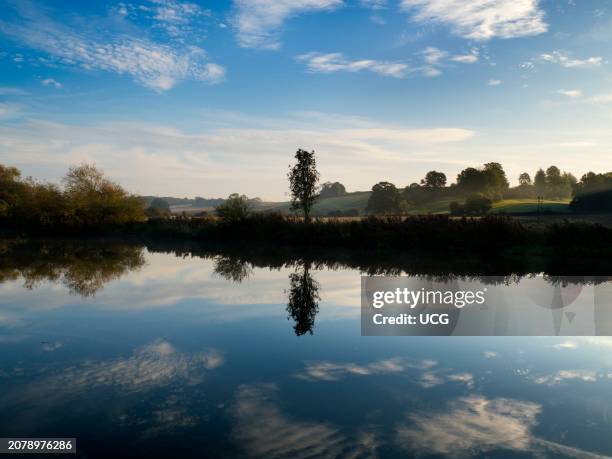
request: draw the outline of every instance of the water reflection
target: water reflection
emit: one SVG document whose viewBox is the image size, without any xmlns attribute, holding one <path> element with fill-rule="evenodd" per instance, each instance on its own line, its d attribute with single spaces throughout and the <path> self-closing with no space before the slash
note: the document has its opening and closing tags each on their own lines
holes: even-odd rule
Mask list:
<svg viewBox="0 0 612 459">
<path fill-rule="evenodd" d="M 294 330 L 296 335 L 300 336 L 308 333 L 312 335 L 316 316 L 319 309 L 319 284 L 310 273 L 310 262 L 306 261 L 297 266 L 296 272 L 289 274 L 289 285 L 287 311 L 292 319 L 295 321 Z"/>
<path fill-rule="evenodd" d="M 86 297 L 94 296 L 106 284 L 123 276 L 131 271 L 140 269 L 145 263 L 143 247 L 132 245 L 81 241 L 53 242 L 33 242 L 25 243 L 0 241 L 0 283 L 23 278 L 25 288 L 34 289 L 44 281 L 60 283 L 67 287 L 70 293 Z"/>
<path fill-rule="evenodd" d="M 43 242 L 30 245 L 4 246 L 1 262 L 0 302 L 0 429 L 5 436 L 43 436 L 55 432 L 78 437 L 82 457 L 179 457 L 266 458 L 335 457 L 604 457 L 612 452 L 610 432 L 612 380 L 612 338 L 467 338 L 463 337 L 362 338 L 359 328 L 360 272 L 383 272 L 392 265 L 344 255 L 288 254 L 261 251 L 178 248 L 160 250 L 159 246 L 96 244 L 91 246 Z M 611 285 L 594 278 L 560 278 L 559 272 L 531 278 L 522 272 L 497 271 L 501 276 L 487 280 L 492 287 L 512 291 L 518 283 L 542 283 L 550 287 L 546 292 L 526 290 L 520 300 L 531 301 L 534 314 L 563 314 L 564 322 L 584 298 L 585 284 L 609 292 Z M 486 272 L 447 273 L 424 270 L 412 278 L 426 286 L 450 280 L 453 288 Z M 495 315 L 495 326 L 502 330 L 511 325 L 506 316 L 518 303 L 513 296 Z M 601 321 L 609 314 L 610 302 L 600 295 L 594 311 Z M 405 263 L 394 273 L 403 275 L 416 270 Z M 48 276 L 31 276 L 32 271 L 56 273 Z M 564 307 L 552 307 L 560 297 Z M 294 332 L 309 338 L 295 340 Z M 107 266 L 99 259 L 108 253 Z M 96 288 L 73 288 L 74 284 Z"/>
</svg>

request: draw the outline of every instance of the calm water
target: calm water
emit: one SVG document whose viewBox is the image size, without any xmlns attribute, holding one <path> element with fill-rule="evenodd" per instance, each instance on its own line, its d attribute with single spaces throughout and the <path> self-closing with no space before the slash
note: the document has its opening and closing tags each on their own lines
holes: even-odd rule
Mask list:
<svg viewBox="0 0 612 459">
<path fill-rule="evenodd" d="M 0 244 L 0 437 L 76 437 L 80 457 L 134 456 L 303 458 L 307 457 L 386 458 L 418 456 L 545 457 L 612 457 L 612 338 L 361 337 L 360 326 L 360 269 L 276 260 L 252 262 L 219 255 L 190 256 L 149 251 L 137 246 L 70 244 L 39 244 L 33 247 Z"/>
</svg>

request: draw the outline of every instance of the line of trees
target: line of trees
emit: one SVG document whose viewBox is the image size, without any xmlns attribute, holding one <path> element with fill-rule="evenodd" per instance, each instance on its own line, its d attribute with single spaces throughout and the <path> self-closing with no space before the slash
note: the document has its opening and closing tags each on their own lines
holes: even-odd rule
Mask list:
<svg viewBox="0 0 612 459">
<path fill-rule="evenodd" d="M 23 178 L 20 171 L 16 168 L 0 165 L 0 227 L 42 230 L 47 229 L 71 228 L 78 229 L 101 229 L 145 220 L 144 203 L 142 199 L 129 193 L 118 184 L 105 177 L 103 172 L 92 165 L 84 164 L 77 167 L 71 167 L 62 180 L 62 186 L 50 183 L 42 183 L 30 178 Z"/>
<path fill-rule="evenodd" d="M 456 182 L 449 185 L 445 173 L 434 170 L 429 171 L 419 183 L 413 183 L 402 189 L 387 181 L 380 182 L 374 185 L 365 212 L 372 214 L 399 214 L 411 208 L 417 208 L 430 202 L 442 199 L 453 199 L 451 212 L 457 215 L 486 213 L 494 202 L 504 199 L 523 198 L 541 198 L 551 200 L 565 200 L 573 197 L 572 207 L 578 209 L 591 210 L 605 201 L 604 195 L 587 199 L 583 196 L 612 190 L 612 173 L 600 174 L 590 172 L 582 176 L 579 181 L 572 173 L 562 171 L 556 166 L 552 165 L 545 170 L 541 168 L 535 172 L 533 180 L 528 172 L 521 173 L 518 178 L 519 186 L 510 187 L 505 171 L 500 163 L 490 162 L 478 168 L 470 167 L 463 170 L 457 175 Z"/>
</svg>

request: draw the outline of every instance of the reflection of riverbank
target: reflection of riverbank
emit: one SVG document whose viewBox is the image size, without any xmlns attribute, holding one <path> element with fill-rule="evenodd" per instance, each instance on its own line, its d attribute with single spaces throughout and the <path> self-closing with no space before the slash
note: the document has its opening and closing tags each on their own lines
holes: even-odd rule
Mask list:
<svg viewBox="0 0 612 459">
<path fill-rule="evenodd" d="M 238 305 L 259 305 L 269 310 L 269 316 L 279 316 L 278 305 L 283 305 L 297 335 L 310 334 L 315 330 L 317 317 L 355 317 L 359 316 L 360 290 L 360 275 L 366 274 L 410 276 L 413 280 L 429 284 L 433 282 L 476 282 L 506 288 L 534 278 L 522 265 L 509 264 L 495 269 L 497 276 L 483 276 L 491 266 L 479 266 L 469 259 L 454 272 L 456 266 L 437 259 L 398 257 L 386 253 L 368 252 L 348 253 L 312 250 L 306 253 L 295 250 L 262 246 L 249 249 L 193 244 L 150 243 L 146 249 L 142 245 L 94 241 L 36 241 L 29 243 L 4 241 L 0 263 L 0 288 L 6 304 L 17 303 L 33 309 L 52 309 L 67 303 L 65 292 L 90 299 L 86 302 L 120 310 L 163 308 L 187 302 L 205 303 L 214 320 L 238 320 L 253 313 Z M 556 285 L 562 292 L 579 291 L 581 285 L 601 284 L 607 282 L 607 277 L 562 276 L 537 274 L 537 279 L 547 285 L 550 292 Z M 8 324 L 17 320 L 6 307 L 0 315 L 0 321 Z M 607 314 L 606 302 L 601 295 L 597 315 Z M 35 289 L 38 294 L 24 297 L 20 291 L 24 288 Z M 503 315 L 498 312 L 494 319 L 497 328 L 501 327 Z M 112 290 L 106 293 L 104 287 L 110 284 Z M 57 290 L 59 284 L 67 290 Z M 123 300 L 116 301 L 117 293 Z"/>
</svg>

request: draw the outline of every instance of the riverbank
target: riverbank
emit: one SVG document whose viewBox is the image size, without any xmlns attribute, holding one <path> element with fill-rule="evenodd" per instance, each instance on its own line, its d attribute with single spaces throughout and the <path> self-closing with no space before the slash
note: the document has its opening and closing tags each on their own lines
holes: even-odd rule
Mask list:
<svg viewBox="0 0 612 459">
<path fill-rule="evenodd" d="M 609 274 L 608 261 L 612 251 L 612 230 L 597 224 L 574 222 L 557 222 L 547 225 L 529 225 L 511 217 L 492 216 L 481 218 L 450 218 L 446 216 L 431 216 L 400 218 L 372 218 L 348 221 L 316 220 L 307 225 L 296 219 L 289 219 L 274 215 L 256 215 L 246 219 L 229 222 L 216 219 L 158 219 L 122 227 L 104 228 L 93 228 L 89 231 L 4 232 L 5 237 L 19 235 L 25 239 L 47 237 L 74 239 L 102 239 L 141 244 L 170 251 L 185 250 L 204 250 L 214 252 L 217 245 L 239 256 L 274 257 L 282 259 L 308 259 L 329 263 L 348 261 L 368 270 L 368 260 L 377 259 L 375 265 L 388 268 L 401 267 L 427 271 L 429 266 L 438 273 L 445 265 L 449 271 L 498 273 L 519 272 L 558 272 L 565 275 L 578 274 L 586 275 Z"/>
</svg>

